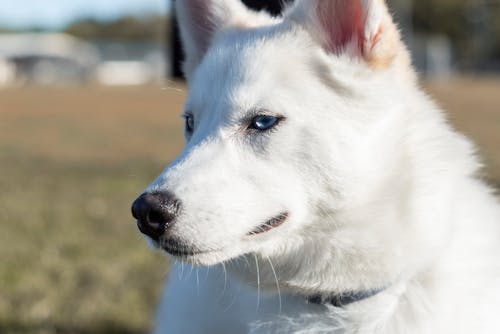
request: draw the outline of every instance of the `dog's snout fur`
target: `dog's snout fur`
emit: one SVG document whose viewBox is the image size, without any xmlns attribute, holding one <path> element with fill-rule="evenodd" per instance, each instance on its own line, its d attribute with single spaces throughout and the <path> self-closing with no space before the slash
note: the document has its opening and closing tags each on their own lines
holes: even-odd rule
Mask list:
<svg viewBox="0 0 500 334">
<path fill-rule="evenodd" d="M 175 223 L 177 215 L 180 213 L 181 203 L 174 195 L 169 192 L 157 192 L 153 193 L 144 193 L 132 204 L 132 215 L 137 221 L 138 227 L 141 232 L 156 241 Z"/>
</svg>

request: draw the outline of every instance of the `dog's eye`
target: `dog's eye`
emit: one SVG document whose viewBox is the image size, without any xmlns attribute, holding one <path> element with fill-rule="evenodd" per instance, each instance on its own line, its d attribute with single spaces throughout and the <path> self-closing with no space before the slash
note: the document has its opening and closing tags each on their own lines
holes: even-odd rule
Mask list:
<svg viewBox="0 0 500 334">
<path fill-rule="evenodd" d="M 194 130 L 194 117 L 191 115 L 186 115 L 185 117 L 184 115 L 185 121 L 185 129 L 187 133 L 192 133 Z"/>
<path fill-rule="evenodd" d="M 253 129 L 261 131 L 265 131 L 271 129 L 276 126 L 279 122 L 280 118 L 272 116 L 266 115 L 260 115 L 255 117 L 254 117 L 250 126 L 251 129 Z"/>
</svg>

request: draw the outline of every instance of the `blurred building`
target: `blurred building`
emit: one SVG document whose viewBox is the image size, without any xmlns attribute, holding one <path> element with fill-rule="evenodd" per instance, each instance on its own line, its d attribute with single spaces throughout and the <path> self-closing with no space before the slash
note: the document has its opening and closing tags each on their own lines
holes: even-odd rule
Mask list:
<svg viewBox="0 0 500 334">
<path fill-rule="evenodd" d="M 91 78 L 93 69 L 99 60 L 98 50 L 90 44 L 74 38 L 68 35 L 57 33 L 14 33 L 10 34 L 0 34 L 0 84 L 4 85 L 15 84 L 36 84 L 45 85 L 83 82 Z"/>
<path fill-rule="evenodd" d="M 100 41 L 94 44 L 97 48 L 99 52 L 101 61 L 96 70 L 96 79 L 100 84 L 109 85 L 141 85 L 153 82 L 163 82 L 166 71 L 166 62 L 164 48 L 161 44 L 150 42 L 122 42 Z"/>
<path fill-rule="evenodd" d="M 91 42 L 82 40 L 63 33 L 10 33 L 0 35 L 0 86 L 23 85 L 58 85 L 95 83 L 105 85 L 140 85 L 164 81 L 166 62 L 164 48 L 159 43 L 137 42 L 121 42 L 103 41 Z"/>
<path fill-rule="evenodd" d="M 16 70 L 15 65 L 12 61 L 8 60 L 9 59 L 0 58 L 0 87 L 9 85 L 13 83 L 15 79 Z"/>
</svg>

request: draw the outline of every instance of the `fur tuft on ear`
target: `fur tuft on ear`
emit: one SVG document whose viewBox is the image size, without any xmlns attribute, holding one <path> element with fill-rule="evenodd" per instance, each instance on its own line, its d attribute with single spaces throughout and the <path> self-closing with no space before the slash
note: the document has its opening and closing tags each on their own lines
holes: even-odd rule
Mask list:
<svg viewBox="0 0 500 334">
<path fill-rule="evenodd" d="M 231 26 L 241 28 L 253 27 L 263 25 L 273 21 L 271 17 L 263 12 L 259 13 L 251 11 L 239 0 L 176 0 L 176 13 L 179 23 L 181 37 L 186 57 L 183 67 L 185 75 L 189 79 L 192 73 L 201 61 L 217 34 L 221 31 Z"/>
<path fill-rule="evenodd" d="M 386 67 L 391 63 L 400 47 L 404 48 L 400 40 L 400 34 L 391 17 L 385 4 L 384 0 L 298 0 L 298 4 L 289 12 L 289 18 L 302 24 L 311 31 L 312 36 L 317 38 L 327 52 L 337 55 L 345 53 L 361 57 L 374 67 Z"/>
</svg>

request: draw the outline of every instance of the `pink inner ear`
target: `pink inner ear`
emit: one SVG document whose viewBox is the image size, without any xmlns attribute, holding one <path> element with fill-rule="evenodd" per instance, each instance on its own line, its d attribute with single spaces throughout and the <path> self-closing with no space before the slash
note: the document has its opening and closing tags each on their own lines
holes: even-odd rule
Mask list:
<svg viewBox="0 0 500 334">
<path fill-rule="evenodd" d="M 330 52 L 337 54 L 342 52 L 351 41 L 356 40 L 360 53 L 363 53 L 365 38 L 366 12 L 361 0 L 318 0 L 317 14 L 320 23 L 326 34 L 327 47 Z"/>
</svg>

